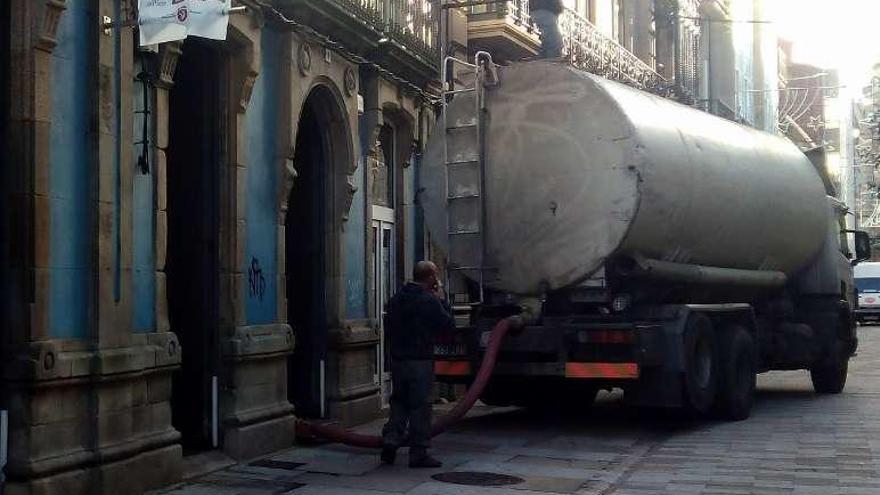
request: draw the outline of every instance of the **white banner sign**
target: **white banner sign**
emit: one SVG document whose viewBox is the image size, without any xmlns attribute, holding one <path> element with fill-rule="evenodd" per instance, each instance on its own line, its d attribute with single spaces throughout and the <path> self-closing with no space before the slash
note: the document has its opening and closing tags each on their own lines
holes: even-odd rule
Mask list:
<svg viewBox="0 0 880 495">
<path fill-rule="evenodd" d="M 228 19 L 231 0 L 138 0 L 138 20 L 141 46 L 185 39 L 189 35 L 219 40 L 225 40 L 227 35 Z"/>
</svg>

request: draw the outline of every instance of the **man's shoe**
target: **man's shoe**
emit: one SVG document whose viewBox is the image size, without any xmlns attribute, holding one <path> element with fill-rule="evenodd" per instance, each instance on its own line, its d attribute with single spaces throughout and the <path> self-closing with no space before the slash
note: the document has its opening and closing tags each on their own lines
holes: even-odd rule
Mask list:
<svg viewBox="0 0 880 495">
<path fill-rule="evenodd" d="M 383 446 L 380 457 L 381 461 L 385 464 L 391 465 L 394 464 L 396 457 L 396 448 L 391 446 Z"/>
<path fill-rule="evenodd" d="M 410 457 L 409 464 L 409 468 L 437 468 L 442 467 L 442 462 L 434 458 L 427 454 L 416 457 Z"/>
</svg>

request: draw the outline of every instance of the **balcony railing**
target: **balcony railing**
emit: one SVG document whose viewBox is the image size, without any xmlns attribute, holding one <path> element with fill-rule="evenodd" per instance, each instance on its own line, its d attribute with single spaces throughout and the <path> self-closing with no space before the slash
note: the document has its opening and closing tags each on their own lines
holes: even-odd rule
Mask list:
<svg viewBox="0 0 880 495">
<path fill-rule="evenodd" d="M 664 96 L 670 96 L 671 84 L 647 64 L 617 42 L 603 34 L 588 20 L 574 11 L 566 9 L 561 18 L 561 28 L 563 36 L 563 56 L 574 66 L 595 74 Z"/>
<path fill-rule="evenodd" d="M 563 36 L 563 56 L 574 66 L 610 79 L 616 80 L 638 88 L 667 96 L 671 86 L 664 78 L 636 56 L 614 40 L 601 33 L 590 21 L 574 11 L 567 9 L 559 20 Z M 472 6 L 469 14 L 479 18 L 489 15 L 506 18 L 513 24 L 538 32 L 531 23 L 529 12 L 529 0 L 513 0 L 503 3 Z"/>
<path fill-rule="evenodd" d="M 332 0 L 342 6 L 358 19 L 368 24 L 405 48 L 412 51 L 432 64 L 439 64 L 439 0 Z"/>
<path fill-rule="evenodd" d="M 522 26 L 529 30 L 535 29 L 531 26 L 529 0 L 510 0 L 506 2 L 490 3 L 473 5 L 468 8 L 468 12 L 470 16 L 480 18 L 486 16 L 491 16 L 497 18 L 507 18 L 512 24 Z"/>
</svg>

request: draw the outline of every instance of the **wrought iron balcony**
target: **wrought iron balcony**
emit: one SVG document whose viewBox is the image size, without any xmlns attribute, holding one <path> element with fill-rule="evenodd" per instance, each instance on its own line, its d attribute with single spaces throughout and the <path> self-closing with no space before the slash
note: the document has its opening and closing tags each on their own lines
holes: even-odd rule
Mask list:
<svg viewBox="0 0 880 495">
<path fill-rule="evenodd" d="M 563 36 L 563 56 L 574 66 L 595 74 L 664 96 L 670 96 L 671 84 L 647 64 L 617 42 L 603 34 L 588 20 L 574 11 L 567 9 L 561 17 L 561 28 Z"/>
<path fill-rule="evenodd" d="M 487 18 L 503 18 L 509 20 L 512 24 L 522 26 L 527 30 L 531 31 L 529 0 L 510 0 L 506 2 L 490 3 L 479 5 L 472 5 L 469 9 L 469 14 L 472 19 L 481 20 Z"/>
<path fill-rule="evenodd" d="M 468 42 L 472 50 L 486 50 L 492 53 L 494 59 L 504 61 L 515 60 L 534 56 L 539 45 L 538 30 L 532 26 L 529 13 L 529 0 L 511 0 L 506 2 L 492 3 L 473 5 L 468 8 L 467 31 Z"/>
<path fill-rule="evenodd" d="M 329 0 L 339 4 L 351 14 L 407 49 L 436 64 L 439 59 L 439 42 L 438 23 L 439 0 Z"/>
<path fill-rule="evenodd" d="M 343 46 L 345 50 L 379 64 L 398 75 L 420 86 L 437 79 L 439 64 L 439 0 L 274 0 L 275 5 L 288 17 Z"/>
<path fill-rule="evenodd" d="M 589 20 L 572 10 L 566 9 L 559 21 L 564 40 L 563 56 L 575 67 L 645 90 L 668 96 L 671 86 L 662 76 L 624 47 L 598 30 Z M 469 34 L 472 40 L 476 38 L 481 42 L 479 48 L 491 50 L 494 56 L 500 49 L 506 51 L 500 58 L 514 59 L 531 57 L 536 54 L 539 44 L 538 30 L 532 25 L 529 14 L 529 0 L 512 0 L 502 3 L 473 6 L 469 9 Z M 490 24 L 494 20 L 501 24 Z"/>
</svg>

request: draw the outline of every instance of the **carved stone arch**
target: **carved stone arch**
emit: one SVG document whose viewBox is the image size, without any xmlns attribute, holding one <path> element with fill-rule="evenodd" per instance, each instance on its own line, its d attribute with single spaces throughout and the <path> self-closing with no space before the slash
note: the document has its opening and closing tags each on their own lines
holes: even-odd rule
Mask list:
<svg viewBox="0 0 880 495">
<path fill-rule="evenodd" d="M 342 197 L 335 198 L 343 202 L 334 206 L 334 212 L 340 213 L 334 219 L 344 223 L 348 217 L 354 192 L 355 192 L 351 179 L 357 168 L 357 162 L 355 152 L 355 139 L 356 127 L 349 117 L 345 97 L 337 84 L 329 77 L 321 75 L 314 78 L 295 112 L 292 120 L 290 141 L 291 145 L 290 160 L 286 161 L 280 199 L 279 212 L 282 216 L 279 223 L 284 224 L 288 206 L 287 202 L 297 174 L 297 164 L 293 162 L 294 148 L 299 130 L 299 119 L 306 105 L 313 103 L 312 98 L 317 96 L 326 104 L 318 116 L 331 132 L 331 141 L 344 143 L 343 151 L 333 150 L 332 167 L 331 172 L 334 178 L 334 192 L 343 192 Z"/>
<path fill-rule="evenodd" d="M 323 229 L 325 240 L 325 254 L 327 262 L 326 307 L 328 328 L 339 328 L 344 320 L 344 264 L 344 258 L 342 232 L 351 207 L 355 189 L 352 183 L 352 176 L 357 168 L 353 136 L 353 124 L 345 98 L 339 86 L 327 76 L 316 76 L 304 93 L 304 98 L 298 104 L 291 123 L 291 143 L 296 146 L 300 123 L 307 106 L 310 106 L 323 132 L 323 143 L 327 169 L 323 173 L 327 174 L 324 205 L 327 221 Z M 281 201 L 281 225 L 285 225 L 288 212 L 288 203 L 294 180 L 286 180 L 284 184 Z M 296 169 L 301 166 L 294 162 L 292 167 Z M 295 148 L 290 155 L 295 156 Z"/>
</svg>

